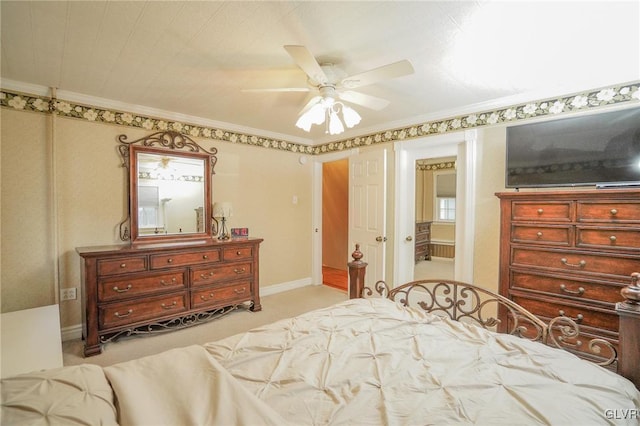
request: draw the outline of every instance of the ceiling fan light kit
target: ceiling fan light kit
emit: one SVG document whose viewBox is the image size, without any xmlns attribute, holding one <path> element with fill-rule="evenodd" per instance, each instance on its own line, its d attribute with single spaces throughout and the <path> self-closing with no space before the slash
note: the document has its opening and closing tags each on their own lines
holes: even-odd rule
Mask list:
<svg viewBox="0 0 640 426">
<path fill-rule="evenodd" d="M 303 112 L 296 123 L 297 127 L 305 131 L 309 132 L 313 124 L 320 125 L 326 122 L 326 128 L 325 132 L 334 135 L 344 132 L 344 126 L 342 122 L 344 119 L 344 124 L 349 128 L 355 127 L 361 120 L 361 116 L 353 109 L 341 102 L 336 102 L 332 97 L 324 97 L 318 99 L 316 103 L 310 108 Z M 342 119 L 337 115 L 339 111 L 342 115 Z"/>
<path fill-rule="evenodd" d="M 375 110 L 380 110 L 389 104 L 387 100 L 346 89 L 351 89 L 373 84 L 385 79 L 395 78 L 415 73 L 413 67 L 409 61 L 403 60 L 350 76 L 344 77 L 345 73 L 333 68 L 333 64 L 320 64 L 304 46 L 292 45 L 285 45 L 285 49 L 294 60 L 301 70 L 307 74 L 308 88 L 249 89 L 245 91 L 293 92 L 317 90 L 319 95 L 311 99 L 303 109 L 296 123 L 297 127 L 307 132 L 311 131 L 311 126 L 325 124 L 325 133 L 336 135 L 344 132 L 344 126 L 351 128 L 360 123 L 362 117 L 355 110 L 337 99 L 366 107 Z M 342 121 L 338 114 L 342 114 Z"/>
</svg>

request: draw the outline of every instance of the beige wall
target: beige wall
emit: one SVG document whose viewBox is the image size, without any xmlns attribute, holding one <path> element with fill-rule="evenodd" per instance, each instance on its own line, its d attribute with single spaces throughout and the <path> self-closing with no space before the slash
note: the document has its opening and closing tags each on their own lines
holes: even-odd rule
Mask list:
<svg viewBox="0 0 640 426">
<path fill-rule="evenodd" d="M 232 201 L 234 212 L 228 223 L 229 227 L 248 227 L 252 236 L 264 238 L 260 253 L 260 279 L 261 287 L 309 278 L 311 267 L 311 163 L 299 164 L 299 154 L 229 143 L 200 140 L 202 145 L 214 145 L 218 150 L 218 161 L 213 182 L 213 201 Z M 52 213 L 48 194 L 50 157 L 46 147 L 51 142 L 50 127 L 51 117 L 39 114 L 1 109 L 2 124 L 2 311 L 6 312 L 49 304 L 54 302 L 52 230 L 48 220 Z M 126 133 L 130 140 L 147 135 L 149 131 L 61 118 L 57 118 L 55 128 L 58 209 L 57 214 L 60 287 L 80 287 L 80 259 L 75 251 L 76 247 L 122 243 L 118 238 L 118 223 L 125 218 L 127 194 L 125 190 L 125 174 L 117 149 L 117 135 Z M 81 323 L 80 297 L 75 301 L 61 302 L 61 326 L 65 327 Z"/>
<path fill-rule="evenodd" d="M 50 196 L 50 178 L 51 168 L 48 142 L 51 129 L 51 118 L 41 114 L 20 112 L 2 109 L 1 121 L 1 168 L 1 190 L 0 194 L 1 216 L 1 304 L 2 312 L 9 312 L 21 309 L 47 305 L 54 303 L 54 258 L 52 235 L 52 200 Z"/>
<path fill-rule="evenodd" d="M 498 291 L 499 266 L 500 210 L 499 201 L 494 193 L 504 191 L 504 170 L 506 146 L 506 129 L 503 125 L 499 127 L 488 128 L 479 132 L 476 169 L 476 215 L 474 239 L 474 283 L 494 291 Z"/>
<path fill-rule="evenodd" d="M 312 218 L 311 196 L 312 162 L 299 163 L 299 155 L 290 152 L 215 141 L 219 154 L 213 184 L 213 201 L 232 201 L 235 213 L 229 221 L 229 227 L 249 227 L 251 235 L 265 239 L 260 252 L 260 274 L 262 287 L 309 278 L 311 274 Z M 48 196 L 50 156 L 46 147 L 50 142 L 51 118 L 41 114 L 1 109 L 2 123 L 2 310 L 6 312 L 53 303 L 54 298 L 51 208 L 52 203 Z M 124 217 L 127 197 L 124 187 L 125 177 L 116 148 L 116 136 L 125 132 L 131 140 L 151 133 L 144 130 L 57 118 L 55 131 L 58 209 L 57 214 L 60 283 L 62 287 L 80 287 L 80 260 L 75 247 L 119 243 L 116 226 Z M 475 248 L 474 282 L 496 291 L 498 283 L 499 227 L 499 203 L 494 194 L 505 189 L 503 172 L 505 143 L 504 126 L 479 130 L 476 204 L 475 234 L 472 242 Z M 365 149 L 388 149 L 387 268 L 388 278 L 393 275 L 394 171 L 393 151 L 387 143 Z M 80 323 L 80 299 L 61 303 L 63 328 Z M 204 146 L 211 141 L 200 141 Z"/>
</svg>

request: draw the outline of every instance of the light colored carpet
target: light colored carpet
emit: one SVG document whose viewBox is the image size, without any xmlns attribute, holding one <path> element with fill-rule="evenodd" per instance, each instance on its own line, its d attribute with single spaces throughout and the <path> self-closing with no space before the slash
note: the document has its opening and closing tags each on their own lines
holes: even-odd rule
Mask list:
<svg viewBox="0 0 640 426">
<path fill-rule="evenodd" d="M 258 327 L 278 320 L 295 316 L 305 312 L 331 305 L 347 299 L 347 293 L 337 289 L 321 285 L 313 285 L 271 295 L 261 298 L 262 312 L 253 312 L 242 309 L 234 311 L 223 317 L 212 321 L 184 329 L 153 335 L 146 335 L 123 338 L 115 342 L 108 343 L 103 346 L 103 352 L 99 355 L 83 358 L 83 343 L 80 339 L 63 342 L 63 361 L 65 366 L 87 363 L 105 366 L 158 353 L 169 349 L 214 341 Z"/>
<path fill-rule="evenodd" d="M 433 257 L 430 261 L 422 260 L 415 264 L 414 275 L 414 280 L 425 279 L 454 279 L 454 259 L 438 258 Z"/>
</svg>

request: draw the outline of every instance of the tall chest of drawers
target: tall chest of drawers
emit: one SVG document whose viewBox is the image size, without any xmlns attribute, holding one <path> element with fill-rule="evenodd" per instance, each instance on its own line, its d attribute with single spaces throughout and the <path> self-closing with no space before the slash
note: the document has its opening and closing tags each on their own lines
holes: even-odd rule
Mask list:
<svg viewBox="0 0 640 426">
<path fill-rule="evenodd" d="M 178 245 L 174 244 L 150 244 L 142 246 L 113 246 L 85 247 L 76 249 L 81 259 L 84 354 L 90 356 L 101 353 L 102 344 L 114 337 L 190 325 L 216 316 L 240 305 L 248 305 L 253 312 L 261 310 L 259 294 L 259 246 L 263 239 L 244 239 L 225 241 L 213 241 L 201 244 Z"/>
<path fill-rule="evenodd" d="M 581 357 L 598 361 L 599 357 L 589 350 L 590 341 L 597 338 L 608 340 L 616 346 L 618 342 L 618 317 L 614 310 L 616 302 L 621 300 L 620 289 L 629 284 L 631 273 L 640 271 L 640 190 L 604 189 L 598 190 L 498 193 L 501 208 L 500 293 L 547 321 L 557 316 L 569 316 L 580 326 L 581 337 L 561 340 L 561 344 Z"/>
<path fill-rule="evenodd" d="M 415 229 L 415 262 L 423 260 L 431 260 L 431 255 L 429 246 L 431 241 L 431 221 L 427 222 L 417 222 Z"/>
</svg>

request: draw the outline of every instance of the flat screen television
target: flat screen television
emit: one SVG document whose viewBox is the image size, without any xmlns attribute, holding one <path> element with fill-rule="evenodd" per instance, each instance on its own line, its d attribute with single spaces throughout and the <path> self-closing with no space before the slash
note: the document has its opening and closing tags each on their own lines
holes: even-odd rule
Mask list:
<svg viewBox="0 0 640 426">
<path fill-rule="evenodd" d="M 562 186 L 581 186 L 594 185 L 599 187 L 614 186 L 640 186 L 640 106 L 622 110 L 507 127 L 506 180 L 506 187 L 510 188 Z"/>
</svg>

